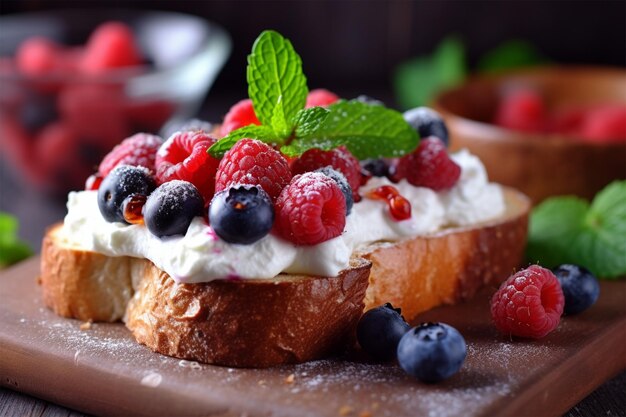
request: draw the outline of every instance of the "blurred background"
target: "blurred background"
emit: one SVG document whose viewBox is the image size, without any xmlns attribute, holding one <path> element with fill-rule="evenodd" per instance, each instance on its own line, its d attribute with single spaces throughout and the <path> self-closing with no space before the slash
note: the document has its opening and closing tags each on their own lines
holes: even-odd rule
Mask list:
<svg viewBox="0 0 626 417">
<path fill-rule="evenodd" d="M 410 101 L 393 93 L 403 64 L 419 57 L 431 56 L 444 39 L 453 39 L 461 60 L 455 68 L 462 76 L 453 76 L 453 82 L 459 82 L 465 74 L 481 67 L 487 54 L 508 41 L 519 40 L 532 49 L 522 59 L 561 64 L 589 64 L 624 68 L 626 64 L 626 1 L 276 1 L 111 1 L 1 0 L 0 15 L 10 17 L 19 13 L 42 12 L 79 8 L 94 10 L 121 8 L 139 10 L 175 11 L 202 17 L 223 27 L 232 40 L 231 54 L 207 95 L 203 98 L 194 115 L 209 121 L 219 121 L 233 103 L 247 96 L 245 77 L 246 57 L 254 40 L 263 29 L 271 28 L 277 30 L 290 39 L 302 57 L 310 88 L 327 88 L 342 97 L 350 98 L 363 94 L 382 100 L 388 105 L 403 109 L 409 106 Z M 0 210 L 14 214 L 21 222 L 21 236 L 37 250 L 45 227 L 55 221 L 61 220 L 65 212 L 65 194 L 43 193 L 37 188 L 29 186 L 11 166 L 7 152 L 2 150 L 0 173 Z M 5 26 L 0 24 L 0 44 L 6 44 L 10 37 Z"/>
</svg>

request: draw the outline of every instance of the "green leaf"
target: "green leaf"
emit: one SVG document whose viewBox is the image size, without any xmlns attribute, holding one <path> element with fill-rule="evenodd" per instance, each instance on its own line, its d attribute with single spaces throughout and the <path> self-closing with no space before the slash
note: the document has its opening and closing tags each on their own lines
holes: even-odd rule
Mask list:
<svg viewBox="0 0 626 417">
<path fill-rule="evenodd" d="M 422 56 L 402 64 L 395 70 L 393 81 L 396 98 L 402 108 L 406 109 L 429 104 L 440 91 L 458 84 L 464 79 L 466 74 L 465 53 L 463 45 L 456 37 L 448 37 L 441 42 L 431 56 Z"/>
<path fill-rule="evenodd" d="M 231 133 L 214 144 L 208 149 L 208 153 L 215 158 L 220 158 L 239 140 L 245 138 L 256 139 L 273 145 L 282 143 L 272 128 L 267 126 L 249 125 L 230 132 Z"/>
<path fill-rule="evenodd" d="M 277 133 L 282 134 L 290 130 L 291 122 L 295 116 L 305 105 L 308 90 L 303 72 L 301 59 L 292 46 L 291 42 L 275 31 L 263 31 L 253 45 L 252 51 L 248 58 L 247 76 L 249 96 L 253 103 L 256 115 L 263 125 L 272 126 Z"/>
<path fill-rule="evenodd" d="M 330 112 L 317 128 L 310 131 L 304 136 L 296 138 L 290 146 L 281 148 L 282 151 L 294 156 L 312 148 L 317 148 L 328 150 L 344 144 L 358 159 L 385 157 L 398 157 L 410 152 L 415 149 L 419 141 L 416 131 L 407 124 L 401 113 L 378 105 L 370 105 L 353 99 L 352 101 L 340 101 L 328 107 Z"/>
<path fill-rule="evenodd" d="M 586 201 L 573 197 L 559 197 L 549 199 L 535 208 L 531 214 L 527 257 L 530 262 L 538 262 L 550 268 L 563 263 L 572 263 L 584 266 L 600 277 L 607 278 L 619 277 L 626 274 L 626 181 L 616 181 L 608 186 L 596 196 L 590 207 Z"/>
<path fill-rule="evenodd" d="M 480 60 L 478 66 L 479 70 L 485 72 L 496 72 L 504 70 L 539 65 L 547 62 L 545 58 L 529 43 L 521 40 L 511 40 L 501 44 L 494 49 L 485 54 Z"/>
<path fill-rule="evenodd" d="M 22 241 L 17 237 L 18 225 L 17 219 L 13 216 L 7 213 L 0 212 L 0 267 L 8 266 L 32 255 L 32 251 L 26 243 Z"/>
<path fill-rule="evenodd" d="M 294 124 L 296 128 L 295 132 L 296 136 L 301 137 L 305 136 L 317 129 L 319 124 L 320 124 L 327 118 L 330 113 L 328 109 L 321 107 L 313 107 L 311 108 L 303 109 L 297 113 L 294 119 Z"/>
</svg>

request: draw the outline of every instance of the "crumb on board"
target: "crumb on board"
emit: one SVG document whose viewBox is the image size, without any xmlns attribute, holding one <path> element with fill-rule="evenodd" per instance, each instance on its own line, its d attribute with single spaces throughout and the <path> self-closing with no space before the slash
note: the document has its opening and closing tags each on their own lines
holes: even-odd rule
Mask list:
<svg viewBox="0 0 626 417">
<path fill-rule="evenodd" d="M 258 385 L 262 386 L 266 384 L 266 381 L 264 380 L 259 380 L 258 383 Z"/>
<path fill-rule="evenodd" d="M 372 413 L 368 410 L 364 410 L 359 413 L 359 417 L 372 417 Z"/>
<path fill-rule="evenodd" d="M 339 416 L 344 417 L 351 415 L 353 411 L 353 408 L 347 405 L 343 405 L 339 410 Z"/>
<path fill-rule="evenodd" d="M 293 374 L 291 374 L 285 378 L 284 382 L 287 384 L 292 384 L 295 380 L 295 374 L 291 373 Z"/>
<path fill-rule="evenodd" d="M 90 330 L 93 322 L 90 320 L 87 321 L 82 323 L 81 324 L 79 328 L 84 331 L 86 330 Z"/>
</svg>

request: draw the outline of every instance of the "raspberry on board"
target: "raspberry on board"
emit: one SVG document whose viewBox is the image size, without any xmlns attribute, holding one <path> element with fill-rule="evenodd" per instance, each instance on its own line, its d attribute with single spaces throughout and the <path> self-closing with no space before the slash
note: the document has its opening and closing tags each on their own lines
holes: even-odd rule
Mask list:
<svg viewBox="0 0 626 417">
<path fill-rule="evenodd" d="M 544 337 L 558 326 L 564 307 L 564 296 L 560 285 L 554 274 L 549 270 L 537 265 L 532 265 L 527 268 L 516 273 L 506 280 L 492 298 L 491 303 L 491 315 L 497 329 L 504 334 L 537 339 Z"/>
<path fill-rule="evenodd" d="M 341 146 L 329 151 L 325 151 L 318 149 L 310 149 L 305 152 L 297 159 L 292 162 L 291 169 L 293 175 L 302 174 L 306 172 L 311 172 L 323 167 L 330 166 L 344 175 L 352 189 L 353 197 L 354 201 L 360 201 L 358 191 L 361 184 L 361 169 L 359 161 L 350 152 L 346 147 Z"/>
<path fill-rule="evenodd" d="M 292 175 L 287 162 L 283 155 L 268 145 L 260 141 L 251 139 L 242 139 L 235 144 L 224 156 L 219 164 L 215 181 L 215 191 L 219 192 L 234 184 L 259 185 L 270 197 L 275 202 L 281 192 L 291 179 Z"/>
<path fill-rule="evenodd" d="M 590 140 L 600 142 L 623 142 L 626 138 L 626 106 L 617 104 L 615 105 L 607 105 L 588 110 L 584 118 L 581 130 L 581 135 Z"/>
<path fill-rule="evenodd" d="M 31 75 L 42 75 L 56 70 L 59 62 L 60 56 L 59 46 L 52 41 L 41 37 L 33 37 L 20 44 L 16 54 L 16 60 L 17 68 L 23 73 Z"/>
<path fill-rule="evenodd" d="M 115 68 L 128 67 L 140 65 L 142 61 L 141 53 L 136 43 L 131 29 L 124 23 L 111 21 L 103 24 L 96 28 L 90 37 L 87 43 L 85 52 L 80 63 L 80 68 L 84 71 L 90 73 L 99 73 Z"/>
<path fill-rule="evenodd" d="M 289 184 L 283 191 L 277 201 L 275 207 L 276 214 L 275 229 L 278 234 L 285 239 L 297 245 L 315 245 L 331 239 L 340 235 L 345 227 L 346 219 L 346 203 L 342 191 L 334 180 L 319 172 L 308 172 L 304 174 L 295 176 Z"/>
<path fill-rule="evenodd" d="M 395 168 L 395 172 L 394 179 L 398 180 L 405 177 L 411 185 L 430 188 L 436 191 L 448 189 L 454 186 L 460 177 L 461 173 L 461 169 L 449 156 L 445 146 L 441 140 L 435 137 L 430 137 L 421 141 L 417 149 L 413 152 L 399 159 Z"/>
<path fill-rule="evenodd" d="M 315 89 L 310 91 L 307 97 L 305 107 L 307 108 L 319 106 L 322 107 L 326 107 L 338 101 L 339 97 L 335 94 L 325 89 Z"/>
<path fill-rule="evenodd" d="M 202 131 L 187 131 L 174 133 L 158 150 L 155 163 L 157 180 L 159 185 L 172 180 L 181 180 L 191 182 L 198 190 L 205 200 L 205 205 L 209 203 L 214 194 L 215 176 L 219 161 L 208 154 L 208 150 L 217 140 Z"/>
<path fill-rule="evenodd" d="M 164 141 L 158 136 L 146 133 L 138 133 L 125 139 L 106 155 L 101 162 L 98 169 L 99 174 L 104 177 L 113 169 L 119 165 L 142 166 L 155 173 L 155 165 L 156 155 L 158 150 Z"/>
<path fill-rule="evenodd" d="M 223 137 L 227 135 L 232 131 L 250 125 L 259 125 L 261 124 L 255 113 L 251 99 L 244 99 L 235 104 L 226 115 L 220 129 L 220 135 Z"/>
<path fill-rule="evenodd" d="M 512 92 L 506 95 L 498 107 L 495 118 L 495 124 L 505 128 L 530 133 L 543 131 L 546 123 L 546 109 L 542 97 L 534 91 L 525 89 Z"/>
</svg>

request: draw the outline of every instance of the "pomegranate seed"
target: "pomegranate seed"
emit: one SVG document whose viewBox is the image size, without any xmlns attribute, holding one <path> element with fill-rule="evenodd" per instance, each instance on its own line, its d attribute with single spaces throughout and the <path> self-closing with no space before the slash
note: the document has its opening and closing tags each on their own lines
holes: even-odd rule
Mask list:
<svg viewBox="0 0 626 417">
<path fill-rule="evenodd" d="M 405 220 L 411 218 L 411 204 L 406 198 L 399 194 L 398 190 L 394 186 L 385 185 L 377 188 L 369 192 L 366 196 L 371 199 L 378 200 L 385 200 L 389 208 L 390 215 L 394 220 L 399 221 Z"/>
<path fill-rule="evenodd" d="M 147 199 L 146 195 L 135 194 L 126 198 L 122 204 L 122 208 L 124 220 L 131 224 L 144 224 L 143 207 Z"/>
<path fill-rule="evenodd" d="M 95 173 L 97 174 L 93 174 L 87 178 L 85 185 L 85 190 L 90 191 L 94 191 L 98 190 L 103 180 L 103 176 L 100 176 L 102 175 Z"/>
</svg>

